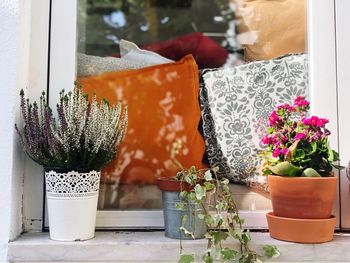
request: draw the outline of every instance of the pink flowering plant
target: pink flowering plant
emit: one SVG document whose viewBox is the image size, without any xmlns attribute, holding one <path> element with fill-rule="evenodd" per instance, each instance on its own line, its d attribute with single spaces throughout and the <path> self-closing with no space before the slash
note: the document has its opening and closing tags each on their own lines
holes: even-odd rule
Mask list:
<svg viewBox="0 0 350 263">
<path fill-rule="evenodd" d="M 267 133 L 262 139 L 262 143 L 268 147 L 261 153 L 265 161 L 262 166 L 262 170 L 264 174 L 270 174 L 284 176 L 324 177 L 332 176 L 332 168 L 342 168 L 333 163 L 339 160 L 339 154 L 330 148 L 328 138 L 331 132 L 324 126 L 329 122 L 328 119 L 315 116 L 308 117 L 307 113 L 311 104 L 304 97 L 300 96 L 294 100 L 294 105 L 286 104 L 280 105 L 270 114 L 269 121 L 269 127 Z"/>
</svg>

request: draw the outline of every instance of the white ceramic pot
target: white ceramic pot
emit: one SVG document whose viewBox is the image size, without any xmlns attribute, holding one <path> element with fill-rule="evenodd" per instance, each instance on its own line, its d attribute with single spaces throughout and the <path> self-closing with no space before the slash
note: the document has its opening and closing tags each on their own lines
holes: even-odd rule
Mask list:
<svg viewBox="0 0 350 263">
<path fill-rule="evenodd" d="M 48 206 L 49 225 L 50 237 L 52 240 L 65 241 L 74 241 L 85 240 L 93 238 L 95 234 L 95 228 L 97 207 L 100 178 L 100 172 L 93 171 L 82 173 L 74 171 L 66 172 L 57 172 L 53 170 L 46 169 L 45 173 L 47 202 Z"/>
</svg>

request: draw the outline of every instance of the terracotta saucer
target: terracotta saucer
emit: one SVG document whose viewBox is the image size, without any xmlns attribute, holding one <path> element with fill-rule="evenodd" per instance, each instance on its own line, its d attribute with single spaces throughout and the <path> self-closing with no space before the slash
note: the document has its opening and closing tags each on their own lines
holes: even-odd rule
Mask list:
<svg viewBox="0 0 350 263">
<path fill-rule="evenodd" d="M 266 214 L 269 228 L 270 236 L 273 238 L 285 241 L 301 243 L 322 243 L 330 241 L 333 239 L 333 235 L 335 228 L 336 223 L 336 219 L 333 215 L 327 219 L 300 219 L 281 217 L 275 216 L 272 211 Z"/>
</svg>

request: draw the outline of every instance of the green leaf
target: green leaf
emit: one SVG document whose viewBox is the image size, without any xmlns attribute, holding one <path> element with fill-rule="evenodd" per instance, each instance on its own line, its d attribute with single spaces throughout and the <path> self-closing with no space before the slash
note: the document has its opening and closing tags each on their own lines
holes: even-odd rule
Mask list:
<svg viewBox="0 0 350 263">
<path fill-rule="evenodd" d="M 268 167 L 274 174 L 282 176 L 292 176 L 290 177 L 298 176 L 302 174 L 302 170 L 299 167 L 295 166 L 287 161 L 279 163 L 277 165 Z"/>
<path fill-rule="evenodd" d="M 273 157 L 271 152 L 265 152 L 262 154 L 262 158 L 268 162 L 273 163 L 279 162 L 277 161 L 280 159 Z"/>
<path fill-rule="evenodd" d="M 207 181 L 211 181 L 213 178 L 212 179 L 212 174 L 210 170 L 207 170 L 204 175 L 204 179 Z"/>
<path fill-rule="evenodd" d="M 178 263 L 191 263 L 195 262 L 195 258 L 194 254 L 181 254 Z"/>
<path fill-rule="evenodd" d="M 207 253 L 203 255 L 202 258 L 201 257 L 203 263 L 213 263 L 214 261 L 213 257 L 211 256 Z"/>
<path fill-rule="evenodd" d="M 307 177 L 321 177 L 321 176 L 315 169 L 311 168 L 308 168 L 303 171 L 302 176 Z"/>
<path fill-rule="evenodd" d="M 223 260 L 235 260 L 238 253 L 238 251 L 228 248 L 224 248 L 220 250 L 220 253 Z"/>
<path fill-rule="evenodd" d="M 263 248 L 264 254 L 269 258 L 276 258 L 280 256 L 280 252 L 278 248 L 276 247 L 278 246 L 272 245 L 264 245 Z"/>
<path fill-rule="evenodd" d="M 188 220 L 188 215 L 183 215 L 181 219 L 182 219 L 182 225 L 184 225 Z"/>
<path fill-rule="evenodd" d="M 207 191 L 211 190 L 215 188 L 215 185 L 213 183 L 209 182 L 205 182 L 204 184 L 206 191 Z"/>
<path fill-rule="evenodd" d="M 184 203 L 180 202 L 181 203 L 176 203 L 175 206 L 176 209 L 181 210 L 185 210 L 185 206 Z"/>
<path fill-rule="evenodd" d="M 205 216 L 204 214 L 198 214 L 197 216 L 200 220 L 204 220 Z"/>
<path fill-rule="evenodd" d="M 206 225 L 209 226 L 213 223 L 213 219 L 211 215 L 206 215 L 204 219 Z"/>
<path fill-rule="evenodd" d="M 194 234 L 193 232 L 189 231 L 184 227 L 180 227 L 180 229 L 179 227 L 180 231 L 183 231 L 185 235 L 191 236 L 191 238 L 195 239 Z"/>
<path fill-rule="evenodd" d="M 300 149 L 297 149 L 295 153 L 295 159 L 300 160 L 304 159 L 305 158 L 305 154 L 304 150 Z"/>
<path fill-rule="evenodd" d="M 328 145 L 328 160 L 331 164 L 334 160 L 334 152 Z"/>
<path fill-rule="evenodd" d="M 220 243 L 222 241 L 227 239 L 228 235 L 226 232 L 220 231 L 212 231 L 211 234 L 213 243 L 216 245 Z"/>
<path fill-rule="evenodd" d="M 244 234 L 243 232 L 241 237 L 244 244 L 248 244 L 251 239 L 251 237 L 249 232 L 245 232 Z"/>
<path fill-rule="evenodd" d="M 194 188 L 196 196 L 197 201 L 198 200 L 202 200 L 203 198 L 204 196 L 205 198 L 206 193 L 205 188 L 198 184 L 196 184 L 195 188 Z"/>
</svg>

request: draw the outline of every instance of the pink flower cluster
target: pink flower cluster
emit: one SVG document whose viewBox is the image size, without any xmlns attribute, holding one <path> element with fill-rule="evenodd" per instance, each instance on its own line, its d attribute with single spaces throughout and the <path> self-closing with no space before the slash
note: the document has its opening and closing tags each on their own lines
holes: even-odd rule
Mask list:
<svg viewBox="0 0 350 263">
<path fill-rule="evenodd" d="M 316 116 L 313 116 L 309 118 L 303 118 L 302 120 L 303 124 L 310 126 L 323 127 L 329 122 L 329 120 L 325 118 L 320 118 Z"/>
<path fill-rule="evenodd" d="M 307 118 L 305 116 L 308 112 L 310 103 L 302 96 L 298 96 L 294 101 L 294 105 L 286 104 L 280 105 L 270 114 L 269 121 L 269 133 L 263 137 L 261 141 L 264 145 L 268 145 L 268 151 L 272 152 L 273 157 L 284 159 L 290 151 L 291 146 L 295 145 L 295 142 L 304 141 L 311 143 L 312 142 L 320 140 L 327 137 L 331 133 L 324 127 L 329 121 L 325 118 L 320 118 L 316 116 L 312 116 Z"/>
</svg>

